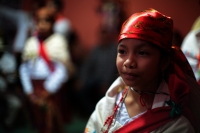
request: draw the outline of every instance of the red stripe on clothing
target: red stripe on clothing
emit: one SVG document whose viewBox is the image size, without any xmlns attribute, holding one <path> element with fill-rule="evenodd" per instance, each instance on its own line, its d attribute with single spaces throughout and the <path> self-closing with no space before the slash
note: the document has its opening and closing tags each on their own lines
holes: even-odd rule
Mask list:
<svg viewBox="0 0 200 133">
<path fill-rule="evenodd" d="M 51 61 L 50 60 L 50 59 L 45 50 L 44 43 L 43 41 L 39 41 L 40 43 L 40 47 L 39 52 L 40 56 L 44 59 L 48 66 L 51 72 L 53 72 L 55 69 Z"/>
<path fill-rule="evenodd" d="M 165 124 L 177 117 L 169 117 L 169 112 L 170 114 L 171 107 L 167 106 L 169 107 L 163 107 L 157 108 L 150 110 L 149 110 L 138 118 L 127 124 L 122 127 L 113 133 L 135 133 L 133 132 L 142 133 L 148 133 Z"/>
</svg>

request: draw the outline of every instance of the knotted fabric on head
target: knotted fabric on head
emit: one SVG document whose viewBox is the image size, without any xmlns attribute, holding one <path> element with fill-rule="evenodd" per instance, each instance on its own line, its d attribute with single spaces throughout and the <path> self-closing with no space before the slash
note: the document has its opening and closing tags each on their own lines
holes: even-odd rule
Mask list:
<svg viewBox="0 0 200 133">
<path fill-rule="evenodd" d="M 128 20 L 123 23 L 122 27 L 118 41 L 119 41 L 126 38 L 135 38 L 140 39 L 153 43 L 162 47 L 166 49 L 166 50 L 170 50 L 173 33 L 173 21 L 171 18 L 164 15 L 153 9 L 149 9 L 138 13 L 133 14 Z"/>
<path fill-rule="evenodd" d="M 167 73 L 168 77 L 167 78 L 168 85 L 170 93 L 170 96 L 175 105 L 181 106 L 183 115 L 188 118 L 195 128 L 196 128 L 193 123 L 194 123 L 193 117 L 192 117 L 189 105 L 190 99 L 189 95 L 190 91 L 191 88 L 186 79 L 186 76 L 188 76 L 192 78 L 192 79 L 196 81 L 195 77 L 191 68 L 186 58 L 182 52 L 179 47 L 173 46 L 172 47 L 173 27 L 173 20 L 169 17 L 161 13 L 154 9 L 150 8 L 150 9 L 139 12 L 134 14 L 130 17 L 123 23 L 121 31 L 118 40 L 119 43 L 122 39 L 130 38 L 139 39 L 149 42 L 158 46 L 166 51 L 172 58 L 171 57 L 171 62 L 168 68 Z"/>
</svg>

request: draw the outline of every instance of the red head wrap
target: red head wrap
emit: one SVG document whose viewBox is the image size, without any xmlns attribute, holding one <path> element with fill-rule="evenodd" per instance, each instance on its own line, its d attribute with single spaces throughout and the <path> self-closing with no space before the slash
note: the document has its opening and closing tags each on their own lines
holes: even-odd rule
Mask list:
<svg viewBox="0 0 200 133">
<path fill-rule="evenodd" d="M 169 17 L 164 15 L 157 11 L 153 9 L 149 9 L 138 13 L 133 14 L 128 20 L 123 23 L 121 31 L 119 37 L 118 41 L 119 41 L 126 38 L 133 38 L 140 39 L 153 43 L 162 47 L 168 50 L 170 49 L 172 44 L 173 28 L 173 20 Z"/>
<path fill-rule="evenodd" d="M 188 100 L 194 97 L 189 97 L 189 96 L 191 89 L 191 85 L 187 79 L 187 77 L 191 77 L 190 79 L 196 80 L 194 76 L 193 72 L 186 58 L 180 49 L 181 48 L 175 47 L 177 46 L 172 46 L 173 28 L 173 21 L 170 17 L 166 16 L 159 12 L 154 9 L 150 8 L 150 9 L 140 12 L 134 14 L 126 21 L 125 21 L 123 25 L 119 36 L 118 41 L 119 42 L 123 39 L 129 38 L 140 39 L 154 44 L 166 50 L 172 56 L 171 63 L 169 66 L 169 70 L 167 72 L 168 77 L 167 78 L 170 94 L 172 101 L 177 105 L 181 105 L 183 110 L 182 109 L 182 114 L 185 116 L 193 123 L 192 117 L 188 114 L 191 114 L 189 113 L 191 109 L 189 103 L 192 100 Z M 199 86 L 198 88 L 195 89 L 199 89 Z"/>
</svg>

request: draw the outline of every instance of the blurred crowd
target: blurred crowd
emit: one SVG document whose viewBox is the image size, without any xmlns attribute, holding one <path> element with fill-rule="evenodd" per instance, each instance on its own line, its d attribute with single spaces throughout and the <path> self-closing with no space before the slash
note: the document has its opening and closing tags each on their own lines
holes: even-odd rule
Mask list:
<svg viewBox="0 0 200 133">
<path fill-rule="evenodd" d="M 12 133 L 17 128 L 21 126 L 23 127 L 26 123 L 30 123 L 32 129 L 40 133 L 64 133 L 64 125 L 69 124 L 72 120 L 73 114 L 87 119 L 95 107 L 96 102 L 103 96 L 109 86 L 115 79 L 118 76 L 115 64 L 117 36 L 119 32 L 120 27 L 125 16 L 121 7 L 118 3 L 111 1 L 106 1 L 102 0 L 97 8 L 96 12 L 101 18 L 101 23 L 98 29 L 98 39 L 94 47 L 89 53 L 84 48 L 79 37 L 79 33 L 77 33 L 69 19 L 62 13 L 64 6 L 61 0 L 37 0 L 32 3 L 29 11 L 22 9 L 19 1 L 6 2 L 2 0 L 0 6 L 0 50 L 1 54 L 0 59 L 0 106 L 1 128 L 6 133 Z"/>
<path fill-rule="evenodd" d="M 98 29 L 98 39 L 93 49 L 88 53 L 84 48 L 79 37 L 79 33 L 77 33 L 69 19 L 62 13 L 64 6 L 61 0 L 36 0 L 32 3 L 29 11 L 24 10 L 21 6 L 22 1 L 13 0 L 9 1 L 1 0 L 0 7 L 0 97 L 0 112 L 1 126 L 6 133 L 12 133 L 16 128 L 30 122 L 31 127 L 40 133 L 64 133 L 63 125 L 68 124 L 72 121 L 72 116 L 76 114 L 87 119 L 94 109 L 98 100 L 102 98 L 112 82 L 118 77 L 115 63 L 117 44 L 117 38 L 122 22 L 126 19 L 126 15 L 123 10 L 123 4 L 109 0 L 101 0 L 96 12 L 101 19 L 101 23 Z M 199 50 L 200 26 L 199 19 L 195 23 L 191 31 L 183 42 L 183 38 L 178 30 L 174 30 L 173 44 L 182 48 L 193 67 L 198 80 L 200 79 Z"/>
</svg>

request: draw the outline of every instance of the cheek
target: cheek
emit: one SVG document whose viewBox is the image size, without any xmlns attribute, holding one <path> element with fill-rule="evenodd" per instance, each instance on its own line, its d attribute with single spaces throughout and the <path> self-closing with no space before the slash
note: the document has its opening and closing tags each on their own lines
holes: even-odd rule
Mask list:
<svg viewBox="0 0 200 133">
<path fill-rule="evenodd" d="M 44 27 L 46 30 L 50 30 L 51 29 L 51 25 L 48 23 L 47 22 L 44 26 Z"/>
<path fill-rule="evenodd" d="M 119 72 L 120 67 L 121 68 L 123 64 L 122 58 L 121 60 L 118 56 L 116 59 L 116 65 Z"/>
<path fill-rule="evenodd" d="M 148 63 L 145 65 L 144 64 L 144 69 L 149 70 L 147 72 L 152 74 L 153 75 L 157 75 L 158 72 L 159 74 L 160 69 L 160 65 L 158 61 L 153 61 L 152 59 L 152 61 Z"/>
</svg>

